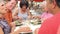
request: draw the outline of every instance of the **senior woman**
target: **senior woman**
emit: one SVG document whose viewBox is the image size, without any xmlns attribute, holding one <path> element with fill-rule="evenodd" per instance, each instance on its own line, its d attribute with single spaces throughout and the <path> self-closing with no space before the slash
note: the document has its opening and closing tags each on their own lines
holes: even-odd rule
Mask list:
<svg viewBox="0 0 60 34">
<path fill-rule="evenodd" d="M 3 32 L 3 34 L 8 34 L 14 31 L 15 25 L 12 23 L 12 19 L 9 19 L 12 18 L 11 10 L 10 9 L 12 9 L 14 7 L 13 4 L 15 5 L 15 3 L 14 2 L 17 2 L 14 0 L 13 2 L 12 0 L 5 5 L 2 5 L 0 6 L 0 31 L 1 31 L 0 34 L 1 34 L 1 32 Z M 13 3 L 13 4 L 12 3 Z M 9 4 L 9 5 L 8 5 Z M 2 30 L 2 31 L 1 30 Z"/>
</svg>

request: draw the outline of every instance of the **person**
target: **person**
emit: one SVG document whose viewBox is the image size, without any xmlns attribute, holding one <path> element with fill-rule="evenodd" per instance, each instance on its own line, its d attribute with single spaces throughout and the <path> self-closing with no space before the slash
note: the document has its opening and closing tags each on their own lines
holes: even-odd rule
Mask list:
<svg viewBox="0 0 60 34">
<path fill-rule="evenodd" d="M 14 19 L 18 19 L 19 18 L 21 20 L 25 20 L 29 17 L 27 16 L 30 16 L 29 8 L 28 10 L 29 5 L 28 1 L 21 1 L 20 4 L 20 10 L 19 10 L 15 12 L 14 11 L 13 17 L 14 15 Z"/>
<path fill-rule="evenodd" d="M 15 23 L 14 25 L 13 20 L 12 11 L 16 4 L 16 0 L 10 0 L 10 2 L 9 0 L 7 4 L 6 2 L 6 6 L 5 4 L 7 11 L 8 9 L 8 12 L 4 14 L 4 17 L 7 21 L 12 29 L 11 28 L 12 33 L 15 28 Z"/>
<path fill-rule="evenodd" d="M 7 21 L 10 23 L 14 20 L 11 19 L 13 19 L 12 15 L 12 11 L 16 4 L 16 1 L 14 0 L 9 1 L 6 5 L 6 8 L 10 11 L 8 12 L 4 15 Z"/>
<path fill-rule="evenodd" d="M 12 21 L 12 14 L 11 10 L 12 10 L 16 3 L 16 1 L 15 0 L 11 0 L 11 1 L 6 4 L 7 5 L 0 6 L 0 13 L 1 15 L 0 16 L 3 15 L 3 19 L 1 16 L 0 23 L 0 29 L 3 31 L 0 31 L 4 33 L 2 34 L 8 34 L 14 31 L 15 27 L 15 25 Z"/>
<path fill-rule="evenodd" d="M 58 34 L 59 31 L 58 30 L 60 27 L 59 28 L 60 22 L 60 0 L 46 0 L 47 4 L 47 6 L 51 11 L 54 15 L 54 16 L 50 18 L 43 22 L 39 30 L 38 34 Z"/>
<path fill-rule="evenodd" d="M 47 7 L 43 5 L 44 6 L 43 9 L 43 13 L 41 15 L 37 16 L 34 17 L 41 19 L 41 23 L 42 23 L 46 20 L 54 16 Z"/>
<path fill-rule="evenodd" d="M 45 20 L 50 18 L 54 16 L 53 15 L 47 7 L 46 8 L 45 6 L 44 11 L 40 17 L 42 21 L 46 21 Z"/>
<path fill-rule="evenodd" d="M 10 1 L 3 6 L 0 6 L 1 11 L 0 12 L 0 13 L 4 13 L 5 11 L 5 15 L 4 15 L 7 21 L 10 23 L 12 22 L 12 10 L 15 6 L 16 5 L 16 1 L 14 0 L 12 0 Z M 6 11 L 8 8 L 9 11 L 8 12 Z M 9 15 L 10 15 L 10 16 L 9 17 Z M 11 18 L 10 19 L 10 17 L 11 17 Z"/>
<path fill-rule="evenodd" d="M 28 27 L 25 28 L 25 27 L 23 27 L 19 29 L 17 31 L 14 31 L 15 24 L 14 23 L 10 23 L 11 21 L 9 22 L 7 21 L 7 19 L 6 19 L 6 15 L 8 15 L 8 17 L 7 17 L 8 19 L 11 20 L 11 19 L 9 19 L 10 18 L 13 16 L 10 14 L 11 11 L 10 10 L 12 10 L 12 7 L 14 7 L 15 4 L 13 3 L 16 2 L 13 0 L 13 1 L 11 1 L 12 3 L 11 5 L 10 2 L 7 4 L 3 6 L 0 6 L 0 34 L 17 34 L 23 31 L 21 29 L 25 30 L 26 31 L 25 29 L 28 29 L 27 31 L 29 31 L 30 29 Z M 14 4 L 14 5 L 13 4 Z M 11 8 L 10 7 L 11 7 Z M 8 14 L 7 14 L 8 13 Z M 11 15 L 11 16 L 10 16 Z M 9 17 L 9 18 L 8 18 Z M 24 28 L 24 29 L 23 29 Z"/>
</svg>

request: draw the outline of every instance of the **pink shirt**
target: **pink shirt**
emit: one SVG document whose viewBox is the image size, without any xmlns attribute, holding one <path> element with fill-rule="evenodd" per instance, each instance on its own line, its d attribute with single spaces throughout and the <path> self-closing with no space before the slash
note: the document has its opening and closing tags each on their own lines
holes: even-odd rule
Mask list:
<svg viewBox="0 0 60 34">
<path fill-rule="evenodd" d="M 45 12 L 41 15 L 41 19 L 45 19 L 50 18 L 54 15 L 53 14 Z"/>
</svg>

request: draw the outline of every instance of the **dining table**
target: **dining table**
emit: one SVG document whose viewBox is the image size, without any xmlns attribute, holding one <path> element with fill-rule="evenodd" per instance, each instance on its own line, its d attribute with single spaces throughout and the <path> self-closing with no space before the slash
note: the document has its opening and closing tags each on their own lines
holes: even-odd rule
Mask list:
<svg viewBox="0 0 60 34">
<path fill-rule="evenodd" d="M 16 26 L 14 31 L 16 31 L 22 27 L 29 27 L 32 31 L 33 34 L 34 34 L 34 32 L 36 29 L 41 27 L 41 24 L 34 25 L 34 24 L 26 22 L 26 21 L 21 22 L 24 24 L 20 26 Z"/>
</svg>

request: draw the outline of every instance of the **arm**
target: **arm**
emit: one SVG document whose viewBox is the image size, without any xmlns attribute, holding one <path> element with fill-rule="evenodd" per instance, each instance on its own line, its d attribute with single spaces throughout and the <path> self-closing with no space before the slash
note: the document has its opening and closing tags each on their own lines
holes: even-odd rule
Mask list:
<svg viewBox="0 0 60 34">
<path fill-rule="evenodd" d="M 18 17 L 18 8 L 16 8 L 12 15 L 14 20 L 23 20 L 22 17 Z"/>
<path fill-rule="evenodd" d="M 60 34 L 60 24 L 57 31 L 57 34 Z"/>
<path fill-rule="evenodd" d="M 11 33 L 14 32 L 15 28 L 15 23 L 13 21 L 11 24 Z"/>
<path fill-rule="evenodd" d="M 29 11 L 28 15 L 28 19 L 31 19 L 32 17 L 32 15 Z"/>
<path fill-rule="evenodd" d="M 17 10 L 16 8 L 12 14 L 13 19 L 17 19 L 18 18 L 17 14 L 18 16 L 18 7 Z"/>
<path fill-rule="evenodd" d="M 32 15 L 29 9 L 27 9 L 28 17 L 28 19 L 31 19 L 32 17 Z"/>
<path fill-rule="evenodd" d="M 2 28 L 0 26 L 0 34 L 4 34 Z"/>
</svg>

